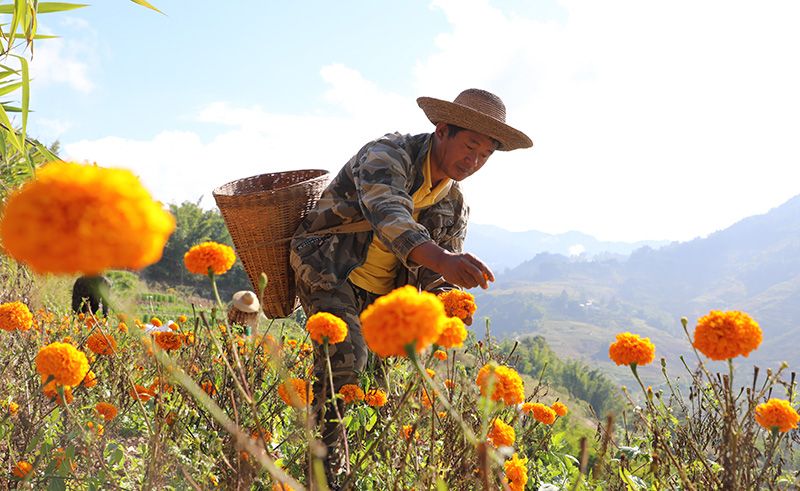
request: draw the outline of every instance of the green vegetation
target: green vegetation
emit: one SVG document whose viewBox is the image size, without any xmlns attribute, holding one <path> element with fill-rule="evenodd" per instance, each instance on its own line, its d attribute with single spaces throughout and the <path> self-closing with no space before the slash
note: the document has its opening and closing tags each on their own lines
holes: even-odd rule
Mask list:
<svg viewBox="0 0 800 491">
<path fill-rule="evenodd" d="M 600 370 L 593 368 L 578 360 L 563 360 L 550 348 L 542 336 L 534 336 L 523 338 L 516 342 L 505 341 L 502 345 L 504 351 L 509 353 L 513 352 L 512 360 L 519 371 L 532 377 L 543 380 L 548 385 L 566 390 L 572 398 L 584 401 L 590 405 L 594 413 L 601 418 L 609 413 L 621 411 L 623 404 L 618 387 Z"/>
<path fill-rule="evenodd" d="M 168 288 L 181 289 L 184 293 L 208 295 L 207 277 L 189 273 L 184 266 L 183 256 L 190 247 L 206 241 L 212 241 L 233 246 L 232 240 L 218 209 L 204 210 L 197 203 L 185 202 L 179 205 L 173 204 L 168 207 L 176 220 L 176 228 L 165 246 L 161 260 L 143 270 L 140 277 L 152 284 L 162 285 L 164 289 Z M 240 261 L 238 258 L 232 269 L 218 279 L 218 286 L 222 300 L 228 300 L 235 291 L 246 289 L 253 289 Z"/>
</svg>

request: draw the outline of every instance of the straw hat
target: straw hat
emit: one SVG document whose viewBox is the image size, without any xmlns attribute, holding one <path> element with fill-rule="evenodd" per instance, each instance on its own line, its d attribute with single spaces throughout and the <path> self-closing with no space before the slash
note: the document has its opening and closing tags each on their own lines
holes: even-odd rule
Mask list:
<svg viewBox="0 0 800 491">
<path fill-rule="evenodd" d="M 254 313 L 259 311 L 260 307 L 259 301 L 254 292 L 245 290 L 236 292 L 233 296 L 232 304 L 237 310 L 248 313 Z"/>
<path fill-rule="evenodd" d="M 493 138 L 500 143 L 498 150 L 507 151 L 534 146 L 531 139 L 520 131 L 506 124 L 506 112 L 505 105 L 499 97 L 487 91 L 473 88 L 465 90 L 456 97 L 453 102 L 427 97 L 421 97 L 416 100 L 418 104 L 432 123 L 436 124 L 443 122 L 455 125 Z"/>
</svg>

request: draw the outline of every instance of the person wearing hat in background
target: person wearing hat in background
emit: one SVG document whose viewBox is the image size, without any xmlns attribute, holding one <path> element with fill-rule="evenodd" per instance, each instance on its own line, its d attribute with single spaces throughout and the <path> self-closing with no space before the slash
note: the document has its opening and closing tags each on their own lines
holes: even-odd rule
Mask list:
<svg viewBox="0 0 800 491">
<path fill-rule="evenodd" d="M 290 248 L 290 261 L 295 273 L 298 296 L 307 316 L 320 312 L 329 312 L 342 318 L 349 326 L 346 341 L 329 346 L 334 386 L 337 392 L 344 384 L 358 384 L 358 373 L 366 367 L 368 352 L 361 331 L 359 314 L 378 297 L 406 283 L 430 291 L 452 288 L 486 287 L 495 278 L 489 267 L 474 255 L 462 251 L 466 231 L 468 211 L 458 183 L 479 170 L 495 151 L 508 151 L 533 146 L 530 137 L 506 124 L 505 106 L 499 97 L 485 90 L 469 89 L 460 93 L 452 102 L 428 97 L 419 97 L 416 102 L 435 126 L 435 132 L 415 135 L 392 133 L 365 144 L 345 165 L 324 191 L 295 233 Z M 327 385 L 325 357 L 315 345 L 314 412 L 321 421 L 322 438 L 327 448 L 326 471 L 333 488 L 344 468 L 341 436 Z"/>
<path fill-rule="evenodd" d="M 228 321 L 231 326 L 236 325 L 244 327 L 245 331 L 245 335 L 250 336 L 253 330 L 257 329 L 258 317 L 260 309 L 260 304 L 256 294 L 251 291 L 244 290 L 234 293 L 231 305 L 228 311 Z"/>
</svg>

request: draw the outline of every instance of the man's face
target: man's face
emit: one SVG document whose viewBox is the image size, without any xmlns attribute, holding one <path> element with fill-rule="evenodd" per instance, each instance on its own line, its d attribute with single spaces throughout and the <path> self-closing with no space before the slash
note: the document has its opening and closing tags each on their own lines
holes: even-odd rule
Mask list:
<svg viewBox="0 0 800 491">
<path fill-rule="evenodd" d="M 440 144 L 440 148 L 437 153 L 439 157 L 439 171 L 446 176 L 456 181 L 461 181 L 474 173 L 483 166 L 496 149 L 497 143 L 491 138 L 482 134 L 466 129 L 460 131 L 451 137 L 446 124 L 440 123 L 436 129 Z"/>
</svg>

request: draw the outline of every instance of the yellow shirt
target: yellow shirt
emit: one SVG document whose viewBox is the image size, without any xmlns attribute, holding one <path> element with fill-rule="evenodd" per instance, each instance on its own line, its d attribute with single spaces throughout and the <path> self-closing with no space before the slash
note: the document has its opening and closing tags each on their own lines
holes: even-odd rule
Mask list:
<svg viewBox="0 0 800 491">
<path fill-rule="evenodd" d="M 394 286 L 396 271 L 399 260 L 375 235 L 369 247 L 364 264 L 358 267 L 351 272 L 349 279 L 352 283 L 370 292 L 378 294 L 385 294 L 390 292 Z M 433 188 L 430 172 L 430 147 L 423 166 L 423 174 L 424 180 L 422 185 L 412 196 L 414 207 L 413 218 L 417 219 L 421 209 L 433 205 L 445 197 L 449 191 L 452 183 L 451 179 L 446 178 Z"/>
</svg>

